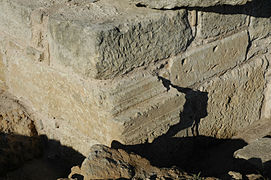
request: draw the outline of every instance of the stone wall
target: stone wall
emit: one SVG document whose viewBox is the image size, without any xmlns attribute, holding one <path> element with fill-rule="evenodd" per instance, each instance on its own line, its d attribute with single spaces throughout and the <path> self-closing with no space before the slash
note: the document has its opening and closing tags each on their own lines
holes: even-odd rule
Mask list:
<svg viewBox="0 0 271 180">
<path fill-rule="evenodd" d="M 220 138 L 230 138 L 264 116 L 271 117 L 270 83 L 271 39 L 271 4 L 269 0 L 260 0 L 249 2 L 243 0 L 205 1 L 171 1 L 132 0 L 100 0 L 96 1 L 78 0 L 0 0 L 0 87 L 17 97 L 34 119 L 39 134 L 44 134 L 87 155 L 91 145 L 98 143 L 109 145 L 114 140 L 127 144 L 137 144 L 152 141 L 163 134 L 179 137 L 197 135 L 202 135 Z"/>
</svg>

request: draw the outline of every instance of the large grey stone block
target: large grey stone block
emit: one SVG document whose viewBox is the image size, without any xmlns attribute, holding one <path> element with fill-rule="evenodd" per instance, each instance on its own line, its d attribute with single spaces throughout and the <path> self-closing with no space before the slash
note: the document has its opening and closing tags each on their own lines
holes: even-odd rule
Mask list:
<svg viewBox="0 0 271 180">
<path fill-rule="evenodd" d="M 52 65 L 56 67 L 67 67 L 84 76 L 100 79 L 106 79 L 111 78 L 117 75 L 126 73 L 137 67 L 175 55 L 185 50 L 192 37 L 185 10 L 165 12 L 136 7 L 122 0 L 112 1 L 101 0 L 88 6 L 75 6 L 59 8 L 55 14 L 49 19 L 49 24 L 50 38 L 49 42 Z"/>
</svg>

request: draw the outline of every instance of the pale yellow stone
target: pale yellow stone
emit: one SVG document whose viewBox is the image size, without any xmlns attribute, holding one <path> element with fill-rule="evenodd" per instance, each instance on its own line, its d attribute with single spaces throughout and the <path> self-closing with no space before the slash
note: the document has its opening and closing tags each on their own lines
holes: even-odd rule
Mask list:
<svg viewBox="0 0 271 180">
<path fill-rule="evenodd" d="M 248 35 L 246 31 L 238 33 L 221 40 L 195 48 L 184 55 L 182 55 L 172 58 L 169 64 L 169 77 L 173 84 L 183 87 L 190 86 L 197 82 L 200 82 L 206 79 L 233 67 L 245 60 L 246 56 L 246 52 L 248 44 Z"/>
<path fill-rule="evenodd" d="M 208 116 L 200 120 L 199 128 L 200 134 L 220 138 L 229 138 L 244 130 L 255 121 L 259 120 L 262 103 L 264 96 L 263 94 L 265 86 L 264 74 L 267 66 L 267 61 L 260 59 L 253 59 L 248 63 L 229 71 L 225 74 L 219 77 L 216 77 L 202 85 L 199 89 L 205 92 L 208 92 L 208 103 L 207 110 Z"/>
</svg>

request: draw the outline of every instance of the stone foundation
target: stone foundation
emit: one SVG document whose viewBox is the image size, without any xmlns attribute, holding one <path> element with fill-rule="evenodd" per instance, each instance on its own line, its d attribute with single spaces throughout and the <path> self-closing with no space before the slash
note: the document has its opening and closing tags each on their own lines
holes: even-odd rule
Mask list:
<svg viewBox="0 0 271 180">
<path fill-rule="evenodd" d="M 45 134 L 51 139 L 59 140 L 63 145 L 70 146 L 86 156 L 91 145 L 99 143 L 109 145 L 114 139 L 124 144 L 139 144 L 152 141 L 162 135 L 179 136 L 205 135 L 220 138 L 230 138 L 260 119 L 270 117 L 270 59 L 271 5 L 268 0 L 248 1 L 219 1 L 214 4 L 208 1 L 205 3 L 165 5 L 159 1 L 155 4 L 148 3 L 150 0 L 135 1 L 123 0 L 100 0 L 95 2 L 83 0 L 63 0 L 59 1 L 39 0 L 1 0 L 0 8 L 0 87 L 15 96 L 31 115 L 39 134 Z"/>
</svg>

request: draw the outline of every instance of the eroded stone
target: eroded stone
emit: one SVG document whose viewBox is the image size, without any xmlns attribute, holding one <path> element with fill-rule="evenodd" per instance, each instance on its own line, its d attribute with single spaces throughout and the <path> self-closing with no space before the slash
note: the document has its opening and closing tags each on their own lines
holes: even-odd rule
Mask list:
<svg viewBox="0 0 271 180">
<path fill-rule="evenodd" d="M 77 73 L 81 74 L 86 77 L 90 77 L 100 79 L 106 79 L 111 78 L 117 75 L 126 73 L 137 67 L 148 64 L 151 62 L 167 58 L 172 55 L 175 55 L 185 50 L 192 37 L 185 10 L 166 12 L 139 8 L 131 5 L 124 1 L 119 0 L 115 1 L 111 0 L 110 1 L 100 0 L 86 8 L 81 6 L 69 7 L 65 7 L 58 9 L 54 15 L 49 19 L 50 39 L 49 43 L 52 60 L 51 62 L 53 66 L 63 66 L 71 68 Z"/>
<path fill-rule="evenodd" d="M 246 31 L 245 31 L 235 34 L 224 39 L 208 44 L 204 45 L 189 52 L 184 55 L 172 58 L 169 64 L 169 77 L 173 84 L 178 85 L 182 87 L 187 87 L 210 77 L 233 67 L 242 62 L 246 59 L 246 53 L 248 45 L 248 35 Z"/>
<path fill-rule="evenodd" d="M 172 168 L 159 168 L 152 166 L 148 160 L 136 154 L 130 153 L 130 154 L 125 151 L 121 149 L 115 149 L 102 145 L 95 145 L 91 147 L 89 156 L 84 160 L 80 170 L 78 167 L 72 168 L 72 172 L 69 176 L 70 178 L 74 174 L 79 174 L 83 175 L 85 180 L 98 179 L 117 179 L 121 178 L 136 179 L 149 179 L 155 177 L 161 179 L 188 179 L 192 178 L 186 173 L 180 171 L 180 170 Z"/>
<path fill-rule="evenodd" d="M 229 5 L 241 5 L 245 4 L 250 1 L 253 1 L 251 0 L 133 0 L 138 4 L 147 6 L 151 8 L 160 9 L 173 9 L 179 7 L 208 7 L 212 6 Z"/>
<path fill-rule="evenodd" d="M 208 10 L 211 12 L 198 12 L 199 26 L 199 37 L 203 39 L 210 38 L 216 38 L 219 36 L 224 35 L 228 33 L 231 33 L 246 26 L 246 21 L 248 16 L 243 13 L 245 12 L 244 8 L 234 8 L 232 11 L 232 8 L 226 7 L 213 7 L 215 8 Z M 219 13 L 215 11 L 219 9 Z M 228 11 L 231 10 L 230 12 Z"/>
<path fill-rule="evenodd" d="M 207 112 L 207 116 L 203 118 L 199 121 L 199 134 L 209 136 L 220 138 L 230 138 L 238 132 L 242 131 L 255 121 L 259 120 L 261 107 L 263 99 L 263 94 L 265 83 L 264 75 L 267 65 L 267 61 L 260 59 L 255 59 L 248 63 L 229 71 L 221 76 L 220 77 L 216 77 L 196 88 L 202 91 L 208 93 L 208 100 L 206 108 Z"/>
</svg>

